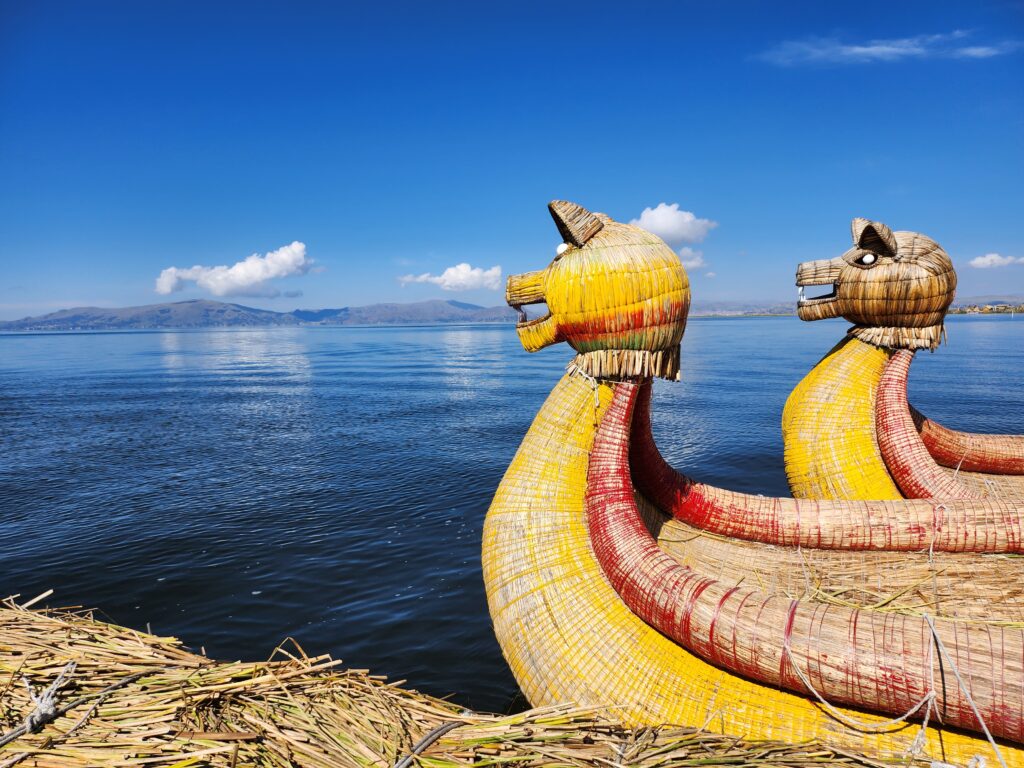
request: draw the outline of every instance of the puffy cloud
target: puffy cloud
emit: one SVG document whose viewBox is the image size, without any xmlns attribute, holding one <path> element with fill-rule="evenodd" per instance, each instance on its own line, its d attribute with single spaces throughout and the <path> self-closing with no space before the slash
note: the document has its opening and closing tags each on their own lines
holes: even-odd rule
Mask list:
<svg viewBox="0 0 1024 768">
<path fill-rule="evenodd" d="M 718 225 L 715 221 L 698 217 L 690 211 L 680 210 L 678 203 L 669 204 L 661 203 L 657 207 L 644 209 L 639 218 L 631 220 L 631 224 L 639 226 L 660 237 L 672 246 L 688 243 L 702 242 L 709 232 Z"/>
<path fill-rule="evenodd" d="M 714 278 L 716 277 L 716 273 L 712 271 L 708 271 L 710 272 L 705 273 L 705 276 L 709 278 Z"/>
<path fill-rule="evenodd" d="M 982 256 L 976 257 L 970 260 L 969 264 L 971 267 L 983 269 L 1001 267 L 1017 263 L 1024 264 L 1024 257 L 1019 257 L 1003 256 L 997 253 L 989 253 Z"/>
<path fill-rule="evenodd" d="M 302 242 L 296 241 L 264 255 L 253 254 L 231 266 L 195 266 L 188 268 L 169 267 L 162 271 L 155 282 L 155 291 L 160 294 L 168 294 L 180 290 L 189 282 L 193 282 L 199 287 L 216 296 L 278 296 L 281 292 L 267 283 L 272 279 L 308 273 L 314 262 L 306 256 L 306 247 Z"/>
<path fill-rule="evenodd" d="M 685 246 L 678 251 L 683 267 L 687 269 L 695 269 L 707 266 L 701 251 Z"/>
<path fill-rule="evenodd" d="M 919 35 L 899 38 L 875 39 L 860 43 L 843 42 L 833 37 L 818 37 L 801 40 L 785 41 L 762 53 L 758 58 L 780 66 L 792 66 L 804 64 L 855 64 L 879 62 L 895 62 L 900 60 L 938 58 L 981 59 L 1010 53 L 1021 47 L 1021 41 L 1005 41 L 983 45 L 965 45 L 958 42 L 969 36 L 970 32 L 955 30 L 949 33 Z"/>
<path fill-rule="evenodd" d="M 408 274 L 397 278 L 402 285 L 413 283 L 430 283 L 440 286 L 443 290 L 458 291 L 481 289 L 499 290 L 501 286 L 502 269 L 498 265 L 486 270 L 478 267 L 472 267 L 467 263 L 460 263 L 446 269 L 439 276 L 428 273 L 417 275 Z"/>
</svg>

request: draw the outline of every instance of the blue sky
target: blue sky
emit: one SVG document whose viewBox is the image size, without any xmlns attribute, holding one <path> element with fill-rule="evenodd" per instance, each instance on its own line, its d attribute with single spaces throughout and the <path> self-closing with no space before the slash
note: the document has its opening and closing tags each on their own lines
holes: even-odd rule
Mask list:
<svg viewBox="0 0 1024 768">
<path fill-rule="evenodd" d="M 569 199 L 627 221 L 653 208 L 689 264 L 695 300 L 795 299 L 793 275 L 797 261 L 834 256 L 848 247 L 850 218 L 861 215 L 931 235 L 951 253 L 958 268 L 961 296 L 1024 291 L 1024 7 L 1018 2 L 503 4 L 473 3 L 61 3 L 2 0 L 0 9 L 0 318 L 15 318 L 75 305 L 121 306 L 204 296 L 281 310 L 441 298 L 497 305 L 505 275 L 545 266 L 559 241 L 544 206 L 553 198 Z"/>
</svg>

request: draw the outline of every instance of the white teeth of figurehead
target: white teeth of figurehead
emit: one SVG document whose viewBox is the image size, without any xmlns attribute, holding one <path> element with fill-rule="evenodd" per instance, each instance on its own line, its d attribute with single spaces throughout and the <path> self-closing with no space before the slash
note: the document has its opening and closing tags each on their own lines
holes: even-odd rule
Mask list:
<svg viewBox="0 0 1024 768">
<path fill-rule="evenodd" d="M 804 286 L 799 286 L 798 289 L 798 300 L 803 302 L 804 298 L 804 293 L 805 291 Z"/>
</svg>

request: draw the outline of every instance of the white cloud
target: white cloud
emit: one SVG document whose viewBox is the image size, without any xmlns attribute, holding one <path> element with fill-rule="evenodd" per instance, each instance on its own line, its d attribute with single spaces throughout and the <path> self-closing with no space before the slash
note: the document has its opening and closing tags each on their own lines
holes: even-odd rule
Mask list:
<svg viewBox="0 0 1024 768">
<path fill-rule="evenodd" d="M 478 267 L 472 267 L 467 263 L 461 263 L 446 269 L 439 275 L 432 275 L 428 273 L 417 275 L 408 274 L 397 278 L 402 285 L 413 283 L 429 283 L 437 285 L 447 291 L 459 291 L 481 289 L 499 290 L 501 286 L 502 269 L 498 265 L 486 270 Z"/>
<path fill-rule="evenodd" d="M 780 66 L 791 66 L 805 64 L 855 64 L 879 62 L 893 62 L 902 60 L 940 58 L 981 59 L 1010 53 L 1021 48 L 1022 42 L 1013 40 L 981 45 L 964 45 L 959 42 L 972 34 L 962 29 L 948 33 L 921 35 L 898 38 L 874 39 L 859 43 L 844 42 L 834 37 L 817 37 L 800 40 L 785 41 L 762 53 L 758 58 Z"/>
<path fill-rule="evenodd" d="M 630 224 L 636 225 L 660 237 L 672 246 L 688 243 L 701 242 L 718 223 L 709 219 L 699 218 L 689 211 L 680 210 L 678 203 L 669 204 L 660 203 L 656 208 L 645 208 L 638 219 L 631 220 Z"/>
<path fill-rule="evenodd" d="M 302 242 L 296 241 L 262 256 L 255 253 L 231 266 L 195 266 L 188 268 L 169 267 L 162 271 L 155 282 L 155 291 L 160 294 L 169 294 L 182 289 L 188 281 L 192 283 L 216 296 L 280 296 L 280 291 L 267 284 L 271 279 L 304 274 L 312 268 L 313 261 L 306 256 L 306 247 Z"/>
<path fill-rule="evenodd" d="M 695 269 L 707 266 L 701 251 L 685 246 L 678 250 L 682 265 L 687 269 Z"/>
<path fill-rule="evenodd" d="M 1015 263 L 1024 264 L 1024 257 L 1019 257 L 1003 256 L 997 253 L 989 253 L 982 256 L 976 257 L 970 260 L 969 264 L 971 267 L 984 269 L 1007 266 Z"/>
<path fill-rule="evenodd" d="M 708 271 L 710 272 L 705 273 L 705 276 L 709 278 L 714 278 L 716 277 L 716 273 L 712 271 Z"/>
</svg>

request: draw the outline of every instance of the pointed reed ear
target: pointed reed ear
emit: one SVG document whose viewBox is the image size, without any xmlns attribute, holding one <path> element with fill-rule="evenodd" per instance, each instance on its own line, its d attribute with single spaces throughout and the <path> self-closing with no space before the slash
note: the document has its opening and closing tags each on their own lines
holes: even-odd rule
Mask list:
<svg viewBox="0 0 1024 768">
<path fill-rule="evenodd" d="M 853 219 L 851 227 L 853 242 L 855 246 L 874 253 L 892 258 L 897 258 L 898 245 L 895 237 L 891 229 L 881 222 L 874 222 L 867 219 L 858 217 Z"/>
<path fill-rule="evenodd" d="M 581 206 L 567 201 L 553 201 L 548 206 L 555 223 L 564 241 L 580 248 L 592 237 L 603 228 L 604 224 L 597 216 Z"/>
</svg>

